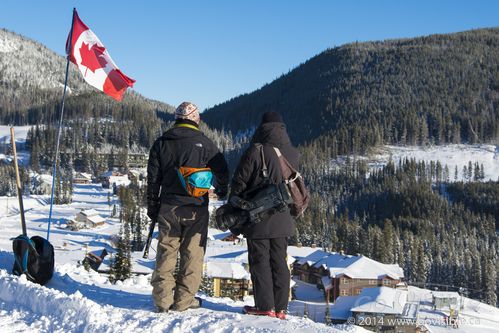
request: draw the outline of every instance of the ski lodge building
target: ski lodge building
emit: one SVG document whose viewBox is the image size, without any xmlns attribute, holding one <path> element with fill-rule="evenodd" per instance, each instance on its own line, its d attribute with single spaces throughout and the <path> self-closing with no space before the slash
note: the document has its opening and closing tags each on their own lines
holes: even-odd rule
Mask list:
<svg viewBox="0 0 499 333">
<path fill-rule="evenodd" d="M 361 294 L 364 288 L 385 286 L 384 287 L 395 288 L 402 283 L 404 276 L 403 269 L 396 264 L 391 265 L 381 263 L 361 255 L 353 256 L 334 252 L 330 253 L 322 250 L 318 250 L 305 257 L 298 259 L 293 266 L 293 275 L 301 281 L 313 284 L 324 290 L 327 301 L 333 302 L 340 296 L 355 296 Z"/>
<path fill-rule="evenodd" d="M 97 211 L 93 209 L 89 209 L 87 210 L 83 210 L 79 212 L 73 220 L 69 221 L 68 225 L 72 228 L 78 229 L 85 228 L 94 228 L 105 224 L 105 218 L 99 215 Z"/>
<path fill-rule="evenodd" d="M 74 173 L 73 178 L 73 183 L 78 184 L 91 184 L 92 180 L 92 175 L 88 173 L 80 172 L 76 172 L 78 173 Z"/>
<path fill-rule="evenodd" d="M 99 178 L 103 188 L 112 188 L 116 185 L 117 186 L 127 186 L 131 183 L 127 174 L 123 174 L 117 171 L 110 171 L 103 173 Z"/>
</svg>

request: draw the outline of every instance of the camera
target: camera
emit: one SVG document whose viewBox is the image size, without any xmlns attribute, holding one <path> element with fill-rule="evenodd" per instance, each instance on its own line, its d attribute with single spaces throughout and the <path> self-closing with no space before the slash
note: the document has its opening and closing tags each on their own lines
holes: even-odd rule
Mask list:
<svg viewBox="0 0 499 333">
<path fill-rule="evenodd" d="M 249 220 L 249 216 L 247 211 L 234 207 L 232 204 L 228 203 L 217 209 L 215 217 L 216 222 L 218 229 L 224 231 L 229 230 L 235 234 L 240 234 L 243 227 Z"/>
<path fill-rule="evenodd" d="M 231 196 L 229 203 L 222 206 L 216 211 L 216 220 L 218 228 L 222 230 L 230 230 L 235 234 L 239 234 L 246 224 L 251 223 L 258 223 L 267 219 L 275 213 L 285 211 L 293 201 L 285 183 L 279 184 L 268 184 L 246 193 L 243 197 L 235 196 Z"/>
</svg>

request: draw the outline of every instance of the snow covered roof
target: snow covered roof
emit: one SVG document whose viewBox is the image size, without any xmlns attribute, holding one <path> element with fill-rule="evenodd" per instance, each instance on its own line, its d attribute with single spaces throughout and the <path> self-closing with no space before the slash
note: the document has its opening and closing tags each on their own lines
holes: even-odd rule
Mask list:
<svg viewBox="0 0 499 333">
<path fill-rule="evenodd" d="M 90 180 L 92 179 L 92 175 L 88 173 L 80 172 L 79 172 L 75 174 L 75 178 L 86 179 Z"/>
<path fill-rule="evenodd" d="M 459 293 L 455 292 L 441 291 L 432 291 L 432 294 L 434 298 L 460 298 L 460 297 Z"/>
<path fill-rule="evenodd" d="M 242 244 L 238 244 L 236 245 L 231 242 L 226 242 L 219 240 L 210 241 L 209 246 L 207 246 L 204 261 L 208 262 L 212 261 L 227 262 L 248 263 L 247 246 Z"/>
<path fill-rule="evenodd" d="M 108 171 L 106 172 L 101 174 L 101 177 L 119 177 L 126 176 L 128 175 L 123 175 L 122 173 L 115 171 Z"/>
<path fill-rule="evenodd" d="M 99 215 L 90 215 L 92 216 L 87 216 L 87 220 L 95 224 L 102 223 L 100 222 L 105 222 L 105 218 L 104 218 Z"/>
<path fill-rule="evenodd" d="M 347 319 L 352 316 L 351 310 L 355 305 L 356 300 L 357 302 L 358 296 L 339 296 L 331 307 L 330 310 L 330 315 L 332 319 Z"/>
<path fill-rule="evenodd" d="M 288 256 L 294 257 L 298 260 L 302 258 L 306 257 L 315 252 L 318 250 L 323 250 L 320 248 L 316 248 L 305 246 L 288 246 L 287 250 Z"/>
<path fill-rule="evenodd" d="M 206 263 L 206 275 L 211 278 L 243 279 L 249 280 L 250 276 L 249 272 L 244 268 L 243 264 L 235 262 L 226 262 L 214 261 L 210 261 Z"/>
<path fill-rule="evenodd" d="M 94 209 L 86 209 L 88 210 L 83 210 L 79 212 L 81 214 L 87 217 L 94 216 L 100 214 Z"/>
<path fill-rule="evenodd" d="M 40 173 L 39 178 L 42 182 L 49 183 L 51 184 L 52 182 L 52 176 L 50 175 L 45 174 L 41 174 Z"/>
<path fill-rule="evenodd" d="M 404 277 L 403 269 L 397 265 L 384 264 L 364 256 L 356 256 L 344 255 L 337 253 L 332 253 L 328 256 L 323 258 L 315 263 L 314 267 L 318 268 L 322 266 L 329 271 L 331 277 L 338 277 L 342 275 L 345 275 L 351 278 L 372 279 L 381 279 L 385 277 L 389 277 L 393 279 L 400 279 Z"/>
<path fill-rule="evenodd" d="M 322 250 L 316 250 L 310 254 L 298 260 L 298 264 L 302 265 L 306 263 L 310 266 L 311 266 L 320 260 L 330 255 L 331 254 Z"/>
<path fill-rule="evenodd" d="M 331 279 L 329 276 L 322 276 L 321 279 L 322 285 L 323 285 L 325 290 L 328 290 L 332 288 Z"/>
<path fill-rule="evenodd" d="M 399 315 L 403 313 L 407 300 L 407 291 L 403 290 L 386 287 L 376 287 L 374 288 L 363 288 L 361 294 L 358 295 L 355 303 L 355 307 L 351 308 L 351 312 L 379 313 L 388 314 L 395 314 Z"/>
</svg>

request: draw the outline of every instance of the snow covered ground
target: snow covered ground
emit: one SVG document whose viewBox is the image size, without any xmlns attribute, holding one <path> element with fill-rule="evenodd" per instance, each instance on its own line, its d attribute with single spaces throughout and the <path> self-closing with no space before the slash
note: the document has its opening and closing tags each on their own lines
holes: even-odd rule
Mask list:
<svg viewBox="0 0 499 333">
<path fill-rule="evenodd" d="M 30 155 L 28 151 L 24 150 L 27 136 L 28 132 L 32 126 L 14 126 L 14 132 L 17 150 L 18 160 L 19 165 L 24 166 L 29 165 Z M 11 144 L 10 126 L 0 125 L 0 161 L 6 159 L 9 163 L 14 159 L 11 155 L 6 155 L 9 148 Z"/>
<path fill-rule="evenodd" d="M 431 305 L 432 297 L 431 291 L 414 287 L 409 287 L 408 301 L 420 303 L 419 321 L 426 324 L 426 326 L 431 333 L 443 333 L 447 332 L 460 333 L 468 332 L 491 333 L 495 333 L 499 332 L 499 309 L 489 305 L 462 296 L 463 307 L 460 311 L 459 318 L 459 328 L 451 328 L 445 325 L 444 317 L 450 315 L 449 311 L 433 310 Z"/>
<path fill-rule="evenodd" d="M 294 315 L 283 321 L 278 319 L 241 315 L 242 307 L 253 302 L 251 297 L 242 301 L 235 301 L 225 298 L 214 298 L 203 295 L 203 308 L 180 313 L 155 314 L 151 296 L 150 275 L 139 275 L 116 285 L 109 283 L 106 276 L 93 271 L 88 272 L 77 263 L 84 258 L 86 250 L 98 253 L 104 248 L 112 253 L 111 236 L 119 231 L 118 220 L 109 217 L 111 210 L 107 199 L 109 191 L 95 184 L 87 185 L 75 185 L 73 203 L 69 205 L 55 206 L 53 226 L 49 240 L 55 247 L 56 270 L 53 279 L 44 287 L 31 283 L 23 277 L 17 277 L 10 274 L 13 263 L 11 238 L 21 233 L 20 220 L 16 197 L 0 197 L 0 333 L 19 332 L 192 332 L 346 332 L 365 332 L 362 328 L 351 326 L 330 327 Z M 43 196 L 33 196 L 24 199 L 28 232 L 29 236 L 38 235 L 45 237 L 49 211 L 48 198 Z M 73 218 L 79 210 L 92 208 L 108 219 L 106 225 L 93 229 L 70 231 L 64 229 L 66 219 Z M 137 251 L 134 256 L 134 271 L 150 272 L 154 266 L 154 259 L 146 260 Z M 108 265 L 108 257 L 102 265 Z M 151 250 L 151 258 L 156 253 Z"/>
<path fill-rule="evenodd" d="M 443 165 L 447 165 L 450 173 L 450 181 L 454 180 L 454 173 L 456 165 L 459 173 L 458 179 L 463 180 L 462 170 L 464 166 L 468 166 L 469 160 L 473 164 L 476 162 L 483 164 L 485 173 L 485 180 L 490 180 L 497 181 L 499 178 L 499 145 L 475 145 L 453 144 L 455 145 L 431 146 L 426 147 L 408 146 L 385 146 L 381 148 L 374 154 L 369 159 L 371 166 L 384 165 L 388 162 L 390 158 L 396 163 L 401 160 L 406 159 L 415 159 L 418 161 L 434 162 L 439 161 Z"/>
<path fill-rule="evenodd" d="M 20 143 L 24 143 L 26 140 L 28 131 L 32 126 L 30 125 L 28 126 L 14 126 L 14 133 L 16 141 L 16 142 Z M 10 129 L 11 126 L 0 125 L 0 141 L 1 143 L 6 142 L 10 144 L 11 140 Z"/>
</svg>

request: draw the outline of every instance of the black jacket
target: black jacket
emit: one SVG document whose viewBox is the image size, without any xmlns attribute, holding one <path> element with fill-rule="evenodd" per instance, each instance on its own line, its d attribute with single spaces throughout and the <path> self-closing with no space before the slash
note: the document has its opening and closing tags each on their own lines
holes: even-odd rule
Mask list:
<svg viewBox="0 0 499 333">
<path fill-rule="evenodd" d="M 279 160 L 273 148 L 277 147 L 294 168 L 298 169 L 299 161 L 299 152 L 292 145 L 288 135 L 284 124 L 279 122 L 269 122 L 261 125 L 256 131 L 254 135 L 250 146 L 243 155 L 236 170 L 232 181 L 231 190 L 231 195 L 244 196 L 244 193 L 263 184 L 265 180 L 262 174 L 262 168 L 263 164 L 260 151 L 255 144 L 259 143 L 263 145 L 264 152 L 270 180 L 272 183 L 277 184 L 283 181 L 283 177 L 280 167 Z M 267 220 L 255 224 L 251 224 L 242 231 L 247 238 L 257 239 L 268 238 L 289 237 L 294 234 L 294 220 L 288 211 L 274 214 Z"/>
<path fill-rule="evenodd" d="M 215 177 L 215 191 L 223 197 L 227 192 L 229 174 L 225 158 L 212 141 L 200 132 L 196 123 L 188 120 L 177 120 L 174 126 L 157 139 L 150 150 L 147 172 L 148 188 L 148 213 L 154 215 L 155 210 L 159 210 L 159 204 L 163 203 L 178 206 L 192 205 L 203 206 L 208 206 L 208 194 L 202 197 L 192 197 L 187 194 L 180 181 L 176 169 L 181 166 L 194 167 L 210 167 Z M 191 127 L 180 127 L 184 124 Z"/>
</svg>

